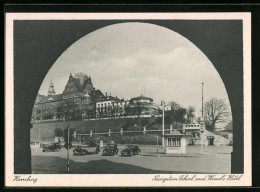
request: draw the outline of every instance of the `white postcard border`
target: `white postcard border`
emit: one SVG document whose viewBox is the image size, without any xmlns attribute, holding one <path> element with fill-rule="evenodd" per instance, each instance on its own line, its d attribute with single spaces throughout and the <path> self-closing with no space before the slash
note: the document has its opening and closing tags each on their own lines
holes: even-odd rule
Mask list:
<svg viewBox="0 0 260 192">
<path fill-rule="evenodd" d="M 5 185 L 10 187 L 12 186 L 19 187 L 57 187 L 61 186 L 68 187 L 100 187 L 104 186 L 117 187 L 123 187 L 128 186 L 137 187 L 148 186 L 150 187 L 185 186 L 251 186 L 252 182 L 252 171 L 251 130 L 251 13 L 238 12 L 234 13 L 6 13 L 6 35 L 5 54 L 6 58 L 5 69 L 5 152 Z M 14 170 L 14 118 L 13 109 L 14 103 L 13 51 L 13 21 L 16 20 L 102 20 L 122 20 L 127 19 L 134 20 L 164 19 L 200 20 L 243 20 L 244 70 L 244 174 L 236 174 L 237 177 L 242 176 L 239 180 L 229 181 L 231 180 L 209 181 L 171 181 L 159 182 L 151 181 L 157 174 L 93 174 L 89 175 L 77 174 L 70 175 L 66 174 L 22 174 L 23 178 L 37 179 L 37 182 L 15 182 L 14 177 L 19 175 L 13 174 Z M 170 176 L 178 178 L 181 174 L 160 174 L 161 177 L 169 178 Z M 203 178 L 207 174 L 196 174 L 197 177 Z M 224 174 L 214 174 L 219 178 Z M 195 174 L 188 174 L 189 178 L 195 175 Z"/>
</svg>

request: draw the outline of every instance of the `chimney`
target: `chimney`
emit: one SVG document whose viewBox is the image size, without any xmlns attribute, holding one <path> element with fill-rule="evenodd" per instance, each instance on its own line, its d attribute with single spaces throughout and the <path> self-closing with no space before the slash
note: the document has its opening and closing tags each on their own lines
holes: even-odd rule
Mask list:
<svg viewBox="0 0 260 192">
<path fill-rule="evenodd" d="M 106 93 L 106 98 L 107 96 L 107 91 Z"/>
</svg>

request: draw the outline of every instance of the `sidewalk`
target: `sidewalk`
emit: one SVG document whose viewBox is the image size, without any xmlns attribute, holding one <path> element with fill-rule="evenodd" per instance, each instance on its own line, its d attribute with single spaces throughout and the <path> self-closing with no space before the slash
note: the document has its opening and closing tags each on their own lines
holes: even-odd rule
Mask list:
<svg viewBox="0 0 260 192">
<path fill-rule="evenodd" d="M 229 147 L 215 147 L 217 146 L 208 147 L 208 152 L 204 154 L 201 154 L 200 147 L 201 146 L 188 146 L 186 149 L 186 153 L 184 154 L 165 154 L 164 150 L 161 148 L 158 149 L 158 153 L 156 147 L 143 147 L 142 146 L 140 155 L 143 156 L 165 157 L 184 157 L 203 158 L 223 158 L 227 157 L 228 158 L 231 154 L 232 149 Z"/>
</svg>

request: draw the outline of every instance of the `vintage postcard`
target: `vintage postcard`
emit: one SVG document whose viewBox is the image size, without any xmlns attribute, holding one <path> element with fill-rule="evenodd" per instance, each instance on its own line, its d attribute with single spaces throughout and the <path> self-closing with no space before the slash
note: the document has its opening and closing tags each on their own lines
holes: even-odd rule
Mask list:
<svg viewBox="0 0 260 192">
<path fill-rule="evenodd" d="M 251 13 L 223 13 L 6 13 L 5 48 L 5 185 L 9 187 L 131 187 L 206 186 L 251 186 Z"/>
</svg>

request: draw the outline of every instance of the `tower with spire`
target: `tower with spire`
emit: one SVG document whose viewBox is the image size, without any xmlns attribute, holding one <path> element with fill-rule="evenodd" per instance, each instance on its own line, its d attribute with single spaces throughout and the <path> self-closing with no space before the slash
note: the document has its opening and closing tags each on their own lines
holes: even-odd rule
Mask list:
<svg viewBox="0 0 260 192">
<path fill-rule="evenodd" d="M 56 94 L 54 88 L 54 86 L 52 80 L 52 76 L 51 79 L 48 90 L 48 96 L 53 95 L 55 95 Z"/>
</svg>

